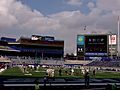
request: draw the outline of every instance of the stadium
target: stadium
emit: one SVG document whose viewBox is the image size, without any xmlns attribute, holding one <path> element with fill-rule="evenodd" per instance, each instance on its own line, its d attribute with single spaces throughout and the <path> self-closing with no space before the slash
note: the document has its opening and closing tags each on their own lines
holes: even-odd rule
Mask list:
<svg viewBox="0 0 120 90">
<path fill-rule="evenodd" d="M 24 89 L 29 90 L 35 90 L 34 87 L 36 84 L 36 80 L 38 81 L 40 89 L 37 90 L 45 90 L 50 89 L 54 90 L 59 89 L 59 90 L 63 89 L 76 90 L 88 90 L 111 90 L 112 86 L 116 85 L 117 89 L 114 90 L 119 90 L 120 88 L 120 71 L 120 62 L 118 58 L 117 47 L 117 37 L 114 33 L 114 35 L 104 34 L 105 35 L 96 34 L 89 35 L 84 35 L 80 34 L 82 35 L 77 35 L 77 56 L 76 60 L 68 60 L 64 58 L 64 40 L 56 40 L 54 37 L 50 36 L 45 36 L 33 35 L 29 38 L 25 37 L 21 37 L 17 40 L 14 38 L 5 37 L 1 37 L 0 44 L 0 74 L 1 78 L 0 89 L 15 90 L 17 89 L 22 90 Z M 89 73 L 89 85 L 85 83 L 85 76 L 88 71 Z"/>
</svg>

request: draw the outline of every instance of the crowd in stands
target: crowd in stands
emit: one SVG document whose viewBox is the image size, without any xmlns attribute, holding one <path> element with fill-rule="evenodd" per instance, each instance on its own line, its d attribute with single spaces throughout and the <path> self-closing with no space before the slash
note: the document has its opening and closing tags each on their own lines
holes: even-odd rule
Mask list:
<svg viewBox="0 0 120 90">
<path fill-rule="evenodd" d="M 65 62 L 63 63 L 68 64 L 78 64 L 85 65 L 93 61 L 83 60 L 65 60 Z"/>
<path fill-rule="evenodd" d="M 53 65 L 64 65 L 64 61 L 62 60 L 42 60 L 41 59 L 40 64 Z"/>
<path fill-rule="evenodd" d="M 59 58 L 60 59 L 56 58 L 50 58 L 44 59 L 46 58 L 40 59 L 42 58 L 28 57 L 20 57 L 18 56 L 14 57 L 16 56 L 11 57 L 13 56 L 4 57 L 6 58 L 5 60 L 2 56 L 0 60 L 0 61 L 4 60 L 4 61 L 9 59 L 11 63 L 11 64 L 18 65 L 24 63 L 31 64 L 35 64 L 36 63 L 42 65 L 60 65 L 73 64 L 77 64 L 85 66 L 96 66 L 100 67 L 98 66 L 103 67 L 120 67 L 120 62 L 115 60 L 116 61 L 108 61 L 98 60 L 94 60 L 90 61 L 89 59 L 89 61 L 85 60 L 87 61 L 81 60 L 82 61 L 78 60 L 66 60 Z"/>
<path fill-rule="evenodd" d="M 90 63 L 85 65 L 88 66 L 95 66 L 108 67 L 120 67 L 120 61 L 93 61 Z"/>
</svg>

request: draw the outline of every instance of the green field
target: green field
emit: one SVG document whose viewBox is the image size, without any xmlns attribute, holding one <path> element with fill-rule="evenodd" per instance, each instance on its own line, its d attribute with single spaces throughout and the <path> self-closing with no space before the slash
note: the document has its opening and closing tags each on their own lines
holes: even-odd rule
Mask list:
<svg viewBox="0 0 120 90">
<path fill-rule="evenodd" d="M 23 70 L 18 67 L 12 67 L 14 68 L 10 68 L 0 73 L 1 76 L 21 76 L 25 77 L 23 76 L 28 77 L 44 77 L 46 74 L 46 68 L 41 68 L 43 67 L 40 68 L 36 71 L 31 69 L 27 69 L 27 72 L 25 73 L 24 74 Z M 90 78 L 120 78 L 120 72 L 112 72 L 108 71 L 110 72 L 104 71 L 97 71 L 95 77 L 93 75 L 91 71 L 90 74 Z M 55 77 L 78 77 L 82 78 L 85 76 L 81 73 L 80 69 L 75 69 L 75 71 L 74 75 L 70 75 L 65 73 L 65 71 L 68 71 L 69 73 L 70 69 L 68 68 L 66 68 L 62 69 L 62 76 L 59 76 L 58 68 L 55 68 Z"/>
</svg>

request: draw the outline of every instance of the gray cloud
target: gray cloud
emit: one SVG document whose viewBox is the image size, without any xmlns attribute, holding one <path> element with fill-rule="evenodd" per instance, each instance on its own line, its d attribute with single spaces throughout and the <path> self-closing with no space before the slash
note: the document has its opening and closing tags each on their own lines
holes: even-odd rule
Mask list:
<svg viewBox="0 0 120 90">
<path fill-rule="evenodd" d="M 97 7 L 98 8 L 104 10 L 112 11 L 115 10 L 113 11 L 120 10 L 120 6 L 119 8 L 120 4 L 120 0 L 97 0 L 97 5 L 96 3 Z"/>
</svg>

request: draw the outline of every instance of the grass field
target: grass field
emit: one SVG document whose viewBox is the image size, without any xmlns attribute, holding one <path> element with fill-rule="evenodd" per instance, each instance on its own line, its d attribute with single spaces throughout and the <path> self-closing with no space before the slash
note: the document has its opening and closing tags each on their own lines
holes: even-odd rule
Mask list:
<svg viewBox="0 0 120 90">
<path fill-rule="evenodd" d="M 18 67 L 12 67 L 14 68 L 10 68 L 0 73 L 1 76 L 18 76 L 33 77 L 44 77 L 46 73 L 46 71 L 45 73 L 46 69 L 41 67 L 41 69 L 40 67 L 37 71 L 29 69 L 28 70 L 27 69 L 28 73 L 23 73 L 21 69 Z M 91 71 L 90 74 L 90 78 L 120 78 L 120 72 L 112 72 L 108 71 L 110 72 L 104 71 L 97 71 L 95 77 L 93 75 Z M 65 73 L 65 71 L 68 71 L 69 73 L 70 69 L 68 68 L 66 68 L 62 69 L 62 76 L 59 76 L 58 68 L 55 68 L 55 77 L 78 77 L 83 78 L 84 76 L 80 71 L 80 69 L 75 69 L 76 74 L 75 72 L 74 75 L 70 75 Z"/>
</svg>

